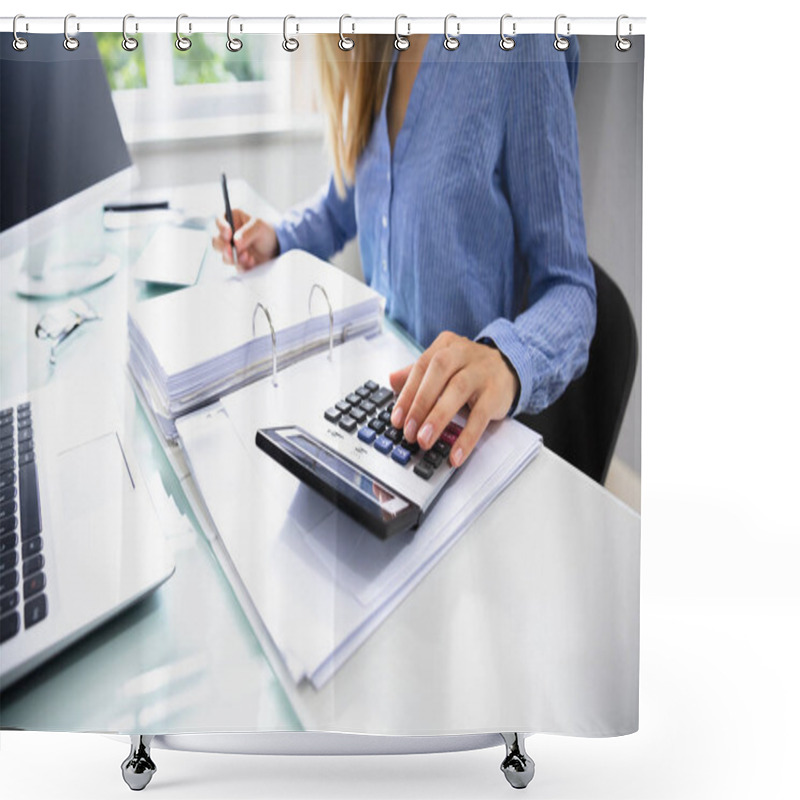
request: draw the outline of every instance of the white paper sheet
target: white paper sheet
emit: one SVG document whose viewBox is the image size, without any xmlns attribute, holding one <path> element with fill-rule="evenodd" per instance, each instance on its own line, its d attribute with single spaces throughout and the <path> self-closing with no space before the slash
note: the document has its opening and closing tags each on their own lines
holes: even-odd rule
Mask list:
<svg viewBox="0 0 800 800">
<path fill-rule="evenodd" d="M 192 229 L 170 226 L 158 227 L 132 269 L 132 275 L 136 280 L 168 285 L 187 286 L 195 284 L 210 240 L 207 232 Z"/>
</svg>

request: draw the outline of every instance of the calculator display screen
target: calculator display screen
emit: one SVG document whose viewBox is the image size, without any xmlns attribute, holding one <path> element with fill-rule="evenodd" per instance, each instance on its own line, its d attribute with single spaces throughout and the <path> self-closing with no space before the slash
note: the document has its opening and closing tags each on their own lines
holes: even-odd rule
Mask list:
<svg viewBox="0 0 800 800">
<path fill-rule="evenodd" d="M 353 465 L 336 454 L 326 449 L 318 442 L 310 438 L 302 432 L 298 431 L 287 435 L 286 440 L 309 457 L 315 462 L 333 473 L 352 487 L 361 495 L 390 515 L 396 515 L 408 507 L 409 503 L 383 484 L 377 481 L 371 476 L 359 470 Z"/>
</svg>

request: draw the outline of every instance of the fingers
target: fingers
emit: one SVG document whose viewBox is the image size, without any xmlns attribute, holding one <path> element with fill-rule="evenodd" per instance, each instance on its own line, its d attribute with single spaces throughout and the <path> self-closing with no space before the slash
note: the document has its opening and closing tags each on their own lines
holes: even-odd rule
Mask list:
<svg viewBox="0 0 800 800">
<path fill-rule="evenodd" d="M 456 346 L 441 348 L 433 354 L 408 411 L 404 427 L 404 434 L 409 441 L 418 440 L 422 448 L 430 448 L 453 416 L 468 400 L 477 388 L 474 370 L 465 370 L 466 362 L 466 349 Z"/>
<path fill-rule="evenodd" d="M 417 441 L 423 449 L 429 449 L 437 442 L 447 426 L 466 404 L 471 408 L 468 421 L 453 443 L 450 452 L 450 463 L 459 467 L 470 454 L 491 420 L 504 418 L 518 392 L 518 377 L 498 350 L 445 331 L 420 357 L 414 364 L 392 374 L 390 379 L 393 389 L 399 393 L 391 418 L 392 426 L 402 427 L 405 438 L 411 442 Z"/>
<path fill-rule="evenodd" d="M 413 366 L 413 363 L 395 372 L 390 374 L 389 379 L 392 390 L 397 394 L 400 393 L 407 380 Z"/>
<path fill-rule="evenodd" d="M 491 407 L 491 400 L 485 392 L 471 410 L 466 424 L 451 448 L 450 461 L 454 467 L 459 467 L 471 453 L 482 435 L 492 418 Z"/>
<path fill-rule="evenodd" d="M 217 217 L 215 221 L 218 231 L 218 235 L 212 238 L 212 246 L 216 250 L 222 253 L 224 263 L 234 264 L 233 252 L 231 243 L 232 237 L 232 233 L 231 228 L 226 219 L 222 217 Z M 242 228 L 257 221 L 248 214 L 240 209 L 233 209 L 232 215 L 237 235 Z M 237 249 L 237 256 L 240 247 L 238 238 L 234 238 Z M 254 267 L 255 263 L 251 256 L 249 266 L 245 268 Z"/>
<path fill-rule="evenodd" d="M 393 410 L 391 420 L 393 427 L 400 428 L 407 425 L 408 413 L 430 362 L 436 352 L 446 346 L 448 336 L 454 336 L 446 332 L 439 335 L 429 348 L 421 354 L 408 373 Z M 415 441 L 416 431 L 420 420 L 416 419 L 411 427 L 415 429 L 412 433 L 406 430 L 406 438 L 410 441 Z"/>
</svg>

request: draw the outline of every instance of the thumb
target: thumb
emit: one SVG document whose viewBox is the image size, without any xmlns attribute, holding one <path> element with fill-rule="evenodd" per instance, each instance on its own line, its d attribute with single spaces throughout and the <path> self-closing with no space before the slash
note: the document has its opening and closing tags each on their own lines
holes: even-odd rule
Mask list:
<svg viewBox="0 0 800 800">
<path fill-rule="evenodd" d="M 251 218 L 247 223 L 237 230 L 233 237 L 233 241 L 237 249 L 246 250 L 255 244 L 260 233 L 259 218 Z"/>
</svg>

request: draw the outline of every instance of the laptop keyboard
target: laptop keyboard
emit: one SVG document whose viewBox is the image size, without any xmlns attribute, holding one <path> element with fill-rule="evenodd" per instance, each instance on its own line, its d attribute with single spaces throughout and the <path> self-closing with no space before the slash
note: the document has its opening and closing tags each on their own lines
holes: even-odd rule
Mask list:
<svg viewBox="0 0 800 800">
<path fill-rule="evenodd" d="M 16 636 L 21 630 L 30 628 L 45 618 L 48 612 L 44 563 L 39 490 L 30 402 L 0 410 L 0 644 Z"/>
</svg>

